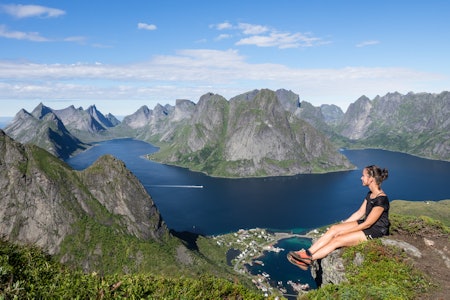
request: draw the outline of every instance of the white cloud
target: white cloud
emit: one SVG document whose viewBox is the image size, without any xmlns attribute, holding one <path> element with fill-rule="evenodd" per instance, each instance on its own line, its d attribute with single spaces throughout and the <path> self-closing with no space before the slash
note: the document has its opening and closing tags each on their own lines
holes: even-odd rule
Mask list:
<svg viewBox="0 0 450 300">
<path fill-rule="evenodd" d="M 157 26 L 153 24 L 150 24 L 139 22 L 137 26 L 138 28 L 139 29 L 150 30 L 150 31 L 158 29 L 157 28 Z"/>
<path fill-rule="evenodd" d="M 27 40 L 35 42 L 45 42 L 49 41 L 49 39 L 41 36 L 38 32 L 30 32 L 12 31 L 8 30 L 6 26 L 2 25 L 0 25 L 0 37 L 2 37 L 12 39 L 23 40 Z"/>
<path fill-rule="evenodd" d="M 221 34 L 214 39 L 218 41 L 222 40 L 227 39 L 228 39 L 232 37 L 232 35 L 228 34 Z"/>
<path fill-rule="evenodd" d="M 35 5 L 8 4 L 10 5 L 0 5 L 1 10 L 8 14 L 17 18 L 40 17 L 58 17 L 64 15 L 65 11 L 58 9 L 43 6 Z"/>
<path fill-rule="evenodd" d="M 301 98 L 315 105 L 326 103 L 334 103 L 344 109 L 362 95 L 372 97 L 395 91 L 406 93 L 410 91 L 440 92 L 445 89 L 447 81 L 438 74 L 425 73 L 403 68 L 379 68 L 351 67 L 336 69 L 305 69 L 293 68 L 280 64 L 251 64 L 236 50 L 223 51 L 204 49 L 186 49 L 178 52 L 174 55 L 155 56 L 151 61 L 125 65 L 114 65 L 101 63 L 49 64 L 9 61 L 0 61 L 0 100 L 5 101 L 9 99 L 86 99 L 95 104 L 96 100 L 124 100 L 122 109 L 129 115 L 139 108 L 128 106 L 126 101 L 155 99 L 165 104 L 180 98 L 197 101 L 200 96 L 208 92 L 218 93 L 228 99 L 241 93 L 260 88 L 278 89 L 283 88 L 291 90 L 299 94 Z"/>
<path fill-rule="evenodd" d="M 299 33 L 292 34 L 288 33 L 272 32 L 267 35 L 255 35 L 239 40 L 235 45 L 254 45 L 260 47 L 277 47 L 281 49 L 291 48 L 308 47 L 314 46 L 323 43 L 322 39 L 307 36 L 303 34 Z"/>
<path fill-rule="evenodd" d="M 256 25 L 245 23 L 239 23 L 238 26 L 239 29 L 242 30 L 243 34 L 250 35 L 261 34 L 266 32 L 269 31 L 269 28 L 265 26 L 260 25 Z"/>
<path fill-rule="evenodd" d="M 82 44 L 86 42 L 86 37 L 82 36 L 72 36 L 70 37 L 64 38 L 64 41 L 71 42 L 82 43 Z"/>
<path fill-rule="evenodd" d="M 219 24 L 213 25 L 209 26 L 218 30 L 222 30 L 231 29 L 233 28 L 232 24 L 228 22 L 224 22 Z"/>
<path fill-rule="evenodd" d="M 364 41 L 356 45 L 356 47 L 363 47 L 375 45 L 380 43 L 379 41 L 375 40 L 370 40 L 368 41 Z"/>
<path fill-rule="evenodd" d="M 316 37 L 309 33 L 304 33 L 298 32 L 294 33 L 286 32 L 282 32 L 266 26 L 246 23 L 239 23 L 235 26 L 228 22 L 224 22 L 210 27 L 220 30 L 237 30 L 240 34 L 240 36 L 244 35 L 246 36 L 240 39 L 234 44 L 238 46 L 247 45 L 253 45 L 259 47 L 275 47 L 280 49 L 295 48 L 318 46 L 329 43 L 320 38 Z M 215 39 L 218 40 L 234 37 L 232 35 L 222 34 Z"/>
</svg>

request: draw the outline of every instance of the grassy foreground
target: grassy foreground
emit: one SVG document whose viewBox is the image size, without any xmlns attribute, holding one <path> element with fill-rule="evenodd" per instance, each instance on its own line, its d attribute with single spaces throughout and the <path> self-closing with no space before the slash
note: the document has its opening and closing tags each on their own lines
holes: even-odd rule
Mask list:
<svg viewBox="0 0 450 300">
<path fill-rule="evenodd" d="M 26 247 L 14 245 L 0 238 L 0 299 L 266 299 L 260 292 L 252 291 L 240 284 L 206 274 L 198 278 L 184 277 L 170 277 L 151 274 L 113 275 L 102 276 L 96 273 L 86 274 L 81 272 L 68 269 L 35 247 Z"/>
</svg>

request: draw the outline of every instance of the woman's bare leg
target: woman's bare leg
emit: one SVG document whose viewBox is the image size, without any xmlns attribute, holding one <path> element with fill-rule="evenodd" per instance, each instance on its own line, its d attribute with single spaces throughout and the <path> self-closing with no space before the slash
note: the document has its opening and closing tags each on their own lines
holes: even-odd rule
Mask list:
<svg viewBox="0 0 450 300">
<path fill-rule="evenodd" d="M 321 248 L 317 248 L 314 252 L 310 252 L 313 254 L 312 259 L 317 260 L 315 259 L 320 259 L 326 256 L 333 251 L 338 248 L 346 246 L 353 246 L 367 240 L 367 239 L 363 231 L 357 231 L 351 233 L 329 239 L 328 243 L 324 244 Z"/>
<path fill-rule="evenodd" d="M 313 254 L 331 241 L 337 232 L 355 227 L 358 225 L 356 221 L 352 221 L 354 222 L 349 222 L 336 224 L 331 226 L 324 235 L 321 236 L 308 250 Z"/>
</svg>

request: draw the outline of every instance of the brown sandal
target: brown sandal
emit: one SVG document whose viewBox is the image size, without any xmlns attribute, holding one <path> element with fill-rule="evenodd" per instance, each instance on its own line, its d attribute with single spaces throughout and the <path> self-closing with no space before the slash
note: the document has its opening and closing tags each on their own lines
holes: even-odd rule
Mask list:
<svg viewBox="0 0 450 300">
<path fill-rule="evenodd" d="M 289 255 L 296 259 L 296 260 L 300 260 L 306 262 L 304 263 L 309 263 L 312 261 L 312 257 L 311 253 L 307 250 L 302 250 L 298 251 L 290 251 L 288 255 Z"/>
<path fill-rule="evenodd" d="M 288 261 L 294 265 L 305 271 L 308 270 L 309 264 L 303 261 L 295 259 L 294 257 L 288 254 L 287 257 Z"/>
</svg>

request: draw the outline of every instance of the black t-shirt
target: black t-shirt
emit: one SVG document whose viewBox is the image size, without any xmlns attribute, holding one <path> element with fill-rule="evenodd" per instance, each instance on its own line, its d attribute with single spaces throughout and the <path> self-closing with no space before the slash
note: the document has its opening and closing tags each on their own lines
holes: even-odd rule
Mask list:
<svg viewBox="0 0 450 300">
<path fill-rule="evenodd" d="M 370 198 L 371 194 L 370 190 L 365 199 L 367 201 L 366 208 L 366 212 L 365 217 L 367 217 L 370 213 L 373 208 L 373 207 L 380 206 L 384 208 L 383 212 L 379 218 L 371 227 L 372 227 L 378 230 L 384 235 L 385 235 L 389 234 L 389 230 L 390 224 L 388 216 L 389 210 L 390 204 L 389 206 L 389 201 L 387 196 L 377 196 L 376 198 L 372 199 Z"/>
</svg>

